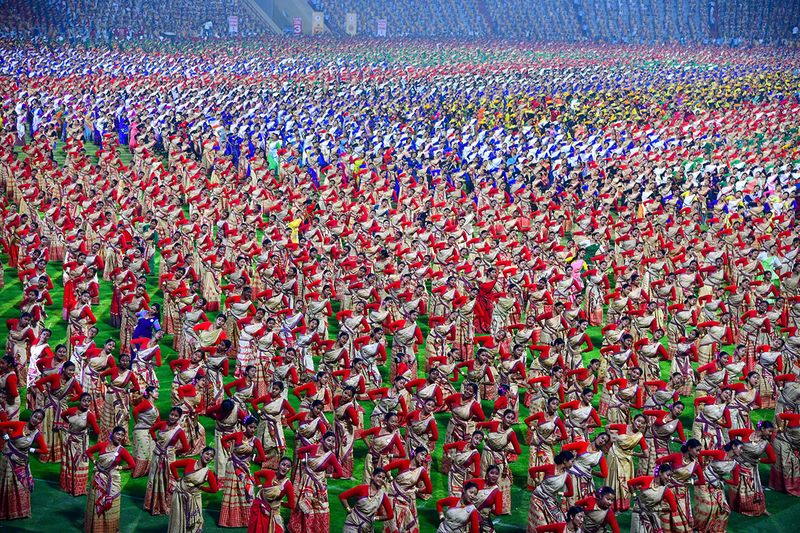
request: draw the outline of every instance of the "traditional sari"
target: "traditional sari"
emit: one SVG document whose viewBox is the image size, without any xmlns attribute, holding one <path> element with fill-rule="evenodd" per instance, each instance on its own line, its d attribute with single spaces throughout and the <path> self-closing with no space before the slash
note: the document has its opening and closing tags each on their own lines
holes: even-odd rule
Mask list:
<svg viewBox="0 0 800 533">
<path fill-rule="evenodd" d="M 85 513 L 85 521 L 84 532 L 89 533 L 117 533 L 120 529 L 120 510 L 121 480 L 118 466 L 115 462 L 120 452 L 121 446 L 113 447 L 109 445 L 110 449 L 99 455 L 95 463 L 94 477 L 89 489 Z"/>
<path fill-rule="evenodd" d="M 63 436 L 60 432 L 56 430 L 61 424 L 61 415 L 68 407 L 68 403 L 74 392 L 74 387 L 77 383 L 76 377 L 74 377 L 64 382 L 60 382 L 59 388 L 55 389 L 48 387 L 45 392 L 45 415 L 42 425 L 42 433 L 48 446 L 49 453 L 47 457 L 48 461 L 56 462 L 60 462 L 62 458 L 62 442 Z"/>
<path fill-rule="evenodd" d="M 533 431 L 529 429 L 526 434 L 530 440 L 529 457 L 528 468 L 554 463 L 554 446 L 561 440 L 561 436 L 559 428 L 556 422 L 558 415 L 553 415 L 550 419 L 538 425 Z M 540 474 L 533 478 L 529 473 L 527 484 L 533 487 L 542 477 Z"/>
<path fill-rule="evenodd" d="M 328 497 L 328 490 L 326 473 L 323 467 L 334 452 L 329 451 L 315 457 L 306 457 L 301 460 L 298 467 L 298 483 L 296 484 L 297 504 L 291 515 L 288 530 L 292 533 L 300 533 L 323 532 L 329 531 L 330 515 Z"/>
<path fill-rule="evenodd" d="M 240 443 L 233 442 L 230 452 L 230 457 L 225 478 L 223 484 L 223 494 L 218 525 L 222 527 L 245 527 L 248 522 L 255 483 L 250 474 L 250 465 L 256 448 L 257 438 L 255 436 L 248 438 L 244 437 Z"/>
<path fill-rule="evenodd" d="M 536 533 L 538 526 L 564 521 L 565 517 L 558 498 L 558 494 L 563 492 L 568 480 L 568 471 L 563 473 L 546 476 L 536 487 L 532 493 L 528 515 L 528 524 L 527 529 L 528 533 Z"/>
<path fill-rule="evenodd" d="M 474 473 L 472 469 L 477 457 L 479 461 L 481 453 L 478 449 L 468 448 L 462 451 L 454 449 L 447 452 L 450 467 L 447 473 L 448 477 L 448 493 L 452 496 L 460 497 L 463 490 L 463 485 L 470 479 L 474 477 Z"/>
<path fill-rule="evenodd" d="M 72 496 L 86 495 L 89 475 L 89 464 L 86 454 L 89 442 L 88 427 L 89 423 L 88 418 L 89 411 L 83 412 L 79 411 L 73 415 L 69 416 L 67 426 L 64 430 L 63 442 L 62 446 L 63 452 L 60 469 L 60 488 Z"/>
<path fill-rule="evenodd" d="M 429 454 L 433 453 L 436 447 L 436 442 L 431 440 L 431 435 L 429 429 L 431 423 L 436 424 L 434 414 L 431 413 L 425 416 L 421 414 L 419 418 L 407 421 L 406 430 L 406 448 L 409 452 L 419 447 L 423 447 L 427 450 Z M 441 459 L 444 463 L 445 458 Z"/>
<path fill-rule="evenodd" d="M 219 355 L 215 353 L 206 357 L 205 364 L 205 379 L 200 387 L 202 391 L 202 407 L 204 411 L 217 404 L 223 400 L 223 382 L 222 367 L 227 358 L 226 354 Z"/>
<path fill-rule="evenodd" d="M 568 472 L 572 477 L 573 483 L 574 495 L 566 498 L 566 508 L 574 505 L 577 500 L 588 495 L 594 494 L 596 487 L 594 481 L 593 469 L 599 466 L 604 457 L 602 451 L 597 450 L 595 451 L 587 451 L 576 456 L 572 466 Z"/>
<path fill-rule="evenodd" d="M 800 451 L 800 427 L 787 427 L 776 436 L 772 443 L 776 457 L 776 461 L 770 468 L 769 487 L 774 490 L 787 493 L 796 496 L 800 496 L 800 460 L 798 456 Z"/>
<path fill-rule="evenodd" d="M 380 511 L 386 494 L 383 489 L 379 489 L 374 495 L 369 495 L 364 497 L 358 498 L 351 510 L 346 517 L 342 529 L 342 533 L 371 533 L 374 531 L 373 524 L 377 515 Z"/>
<path fill-rule="evenodd" d="M 103 410 L 106 394 L 106 386 L 101 377 L 101 373 L 108 369 L 108 359 L 110 355 L 102 351 L 97 355 L 90 357 L 86 362 L 85 370 L 86 370 L 84 386 L 84 391 L 92 395 L 92 411 L 98 418 L 98 422 L 101 422 L 99 418 Z"/>
<path fill-rule="evenodd" d="M 656 465 L 656 459 L 670 454 L 669 445 L 671 438 L 676 431 L 680 423 L 680 419 L 674 419 L 660 424 L 655 421 L 648 425 L 644 435 L 648 448 L 652 451 L 645 457 L 638 460 L 637 473 L 641 476 L 651 475 Z"/>
<path fill-rule="evenodd" d="M 193 310 L 186 312 L 181 312 L 180 315 L 181 328 L 179 341 L 175 347 L 180 358 L 189 359 L 191 355 L 200 345 L 200 338 L 198 332 L 193 328 L 205 320 L 204 313 L 202 310 Z"/>
<path fill-rule="evenodd" d="M 659 487 L 651 487 L 640 491 L 636 498 L 635 503 L 632 509 L 631 528 L 631 533 L 661 533 L 668 530 L 670 522 L 670 510 L 663 498 L 668 487 L 661 486 Z"/>
<path fill-rule="evenodd" d="M 227 469 L 230 453 L 227 448 L 223 446 L 222 439 L 226 436 L 239 430 L 239 414 L 238 407 L 234 407 L 230 413 L 222 420 L 215 420 L 215 444 L 216 456 L 215 460 L 217 468 L 217 475 L 219 479 L 224 481 L 226 479 Z"/>
<path fill-rule="evenodd" d="M 675 533 L 691 533 L 694 529 L 694 520 L 692 508 L 691 494 L 689 488 L 693 483 L 693 475 L 697 462 L 694 460 L 687 462 L 684 458 L 682 466 L 673 469 L 670 487 L 675 497 L 677 508 L 677 513 L 672 513 L 670 517 L 670 530 Z"/>
<path fill-rule="evenodd" d="M 739 483 L 734 487 L 728 489 L 728 496 L 732 510 L 748 516 L 762 516 L 766 511 L 766 504 L 764 491 L 758 471 L 759 459 L 770 443 L 764 440 L 756 440 L 758 441 L 743 443 L 740 454 L 736 459 L 740 469 Z"/>
<path fill-rule="evenodd" d="M 422 475 L 426 472 L 426 466 L 420 466 L 400 473 L 389 483 L 388 495 L 393 507 L 394 517 L 384 523 L 384 530 L 388 533 L 420 533 L 420 528 L 416 500 Z"/>
<path fill-rule="evenodd" d="M 359 423 L 358 413 L 361 408 L 354 399 L 350 402 L 341 404 L 334 409 L 334 426 L 333 430 L 336 437 L 336 455 L 340 463 L 343 473 L 343 478 L 348 478 L 352 477 L 354 464 L 353 453 L 355 441 L 356 433 L 359 429 L 363 429 Z M 348 413 L 349 408 L 352 408 L 356 414 L 355 422 Z"/>
<path fill-rule="evenodd" d="M 144 509 L 152 515 L 170 514 L 171 497 L 169 493 L 170 481 L 170 465 L 176 459 L 175 447 L 178 443 L 182 429 L 178 423 L 174 428 L 161 429 L 156 432 L 149 467 L 148 480 L 144 500 Z"/>
<path fill-rule="evenodd" d="M 615 503 L 615 510 L 622 511 L 630 508 L 630 491 L 627 482 L 634 477 L 633 451 L 640 443 L 643 435 L 638 432 L 630 434 L 611 434 L 611 444 L 607 456 L 608 472 L 607 485 L 614 489 L 617 496 Z"/>
<path fill-rule="evenodd" d="M 569 409 L 564 422 L 566 427 L 568 436 L 572 442 L 580 441 L 589 442 L 589 422 L 592 418 L 591 414 L 594 407 L 590 405 L 586 406 L 582 405 L 575 409 Z"/>
<path fill-rule="evenodd" d="M 282 419 L 283 415 L 285 398 L 280 396 L 262 405 L 259 411 L 259 422 L 257 427 L 256 434 L 261 441 L 265 452 L 266 461 L 263 466 L 266 468 L 276 468 L 286 449 L 286 441 L 284 434 Z"/>
<path fill-rule="evenodd" d="M 40 430 L 35 430 L 25 436 L 25 429 L 22 436 L 9 438 L 5 443 L 0 456 L 0 492 L 3 496 L 0 500 L 0 520 L 10 520 L 22 518 L 27 518 L 31 516 L 31 495 L 34 483 L 29 464 L 29 450 L 40 435 Z"/>
<path fill-rule="evenodd" d="M 149 432 L 151 427 L 159 420 L 159 413 L 157 409 L 151 406 L 149 409 L 139 412 L 134 425 L 132 433 L 132 454 L 136 462 L 136 466 L 131 475 L 132 478 L 142 477 L 150 471 L 150 461 L 155 445 L 155 444 Z"/>
<path fill-rule="evenodd" d="M 251 507 L 248 524 L 248 533 L 284 533 L 284 525 L 280 510 L 283 499 L 291 483 L 288 479 L 280 480 L 277 484 L 267 487 L 262 487 L 256 494 Z"/>
<path fill-rule="evenodd" d="M 204 525 L 201 489 L 202 485 L 206 483 L 210 471 L 207 465 L 185 475 L 174 485 L 170 506 L 168 533 L 201 533 Z"/>
<path fill-rule="evenodd" d="M 724 478 L 732 473 L 738 463 L 732 459 L 709 462 L 704 469 L 705 484 L 694 486 L 694 530 L 711 533 L 725 533 L 731 510 L 725 495 Z"/>
<path fill-rule="evenodd" d="M 467 533 L 470 529 L 470 524 L 474 513 L 478 512 L 474 505 L 463 506 L 457 506 L 449 507 L 444 514 L 444 518 L 437 529 L 437 533 Z"/>
<path fill-rule="evenodd" d="M 377 468 L 382 468 L 391 461 L 388 455 L 389 451 L 394 448 L 396 442 L 402 442 L 402 437 L 397 429 L 386 434 L 382 428 L 381 433 L 374 436 L 369 446 L 364 462 L 363 480 L 366 485 L 371 482 L 373 471 Z"/>
<path fill-rule="evenodd" d="M 501 427 L 498 431 L 489 432 L 484 441 L 485 446 L 481 456 L 481 474 L 485 477 L 487 471 L 490 466 L 495 465 L 499 467 L 500 471 L 500 477 L 498 480 L 498 486 L 502 495 L 502 510 L 501 514 L 509 514 L 511 511 L 511 488 L 513 484 L 513 476 L 510 468 L 508 455 L 513 452 L 510 448 L 512 444 L 509 436 L 515 431 L 511 427 L 503 431 Z"/>
<path fill-rule="evenodd" d="M 726 404 L 713 404 L 711 405 L 703 405 L 701 409 L 697 412 L 692 429 L 692 437 L 700 441 L 704 449 L 720 449 L 728 440 L 728 433 L 727 428 L 723 426 L 724 420 L 724 413 L 727 408 Z"/>
<path fill-rule="evenodd" d="M 132 370 L 126 369 L 119 372 L 118 375 L 111 380 L 106 391 L 104 404 L 99 416 L 98 421 L 102 434 L 99 438 L 101 440 L 106 440 L 112 429 L 117 426 L 127 428 L 130 417 L 130 402 L 131 396 L 130 392 L 135 387 Z"/>
</svg>

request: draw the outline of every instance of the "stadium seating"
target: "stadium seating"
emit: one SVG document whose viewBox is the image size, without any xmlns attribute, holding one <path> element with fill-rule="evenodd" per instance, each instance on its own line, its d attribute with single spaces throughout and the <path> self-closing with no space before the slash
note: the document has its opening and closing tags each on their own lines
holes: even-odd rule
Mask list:
<svg viewBox="0 0 800 533">
<path fill-rule="evenodd" d="M 387 19 L 387 32 L 390 37 L 478 38 L 570 42 L 588 41 L 638 44 L 699 42 L 737 45 L 750 42 L 777 42 L 793 38 L 792 29 L 800 24 L 800 0 L 443 0 L 434 3 L 415 0 L 308 0 L 312 8 L 324 12 L 326 24 L 334 33 L 344 34 L 345 14 L 352 12 L 357 14 L 358 35 L 376 35 L 378 19 Z M 223 36 L 228 32 L 228 16 L 238 16 L 239 36 L 253 36 L 268 32 L 259 19 L 249 12 L 250 6 L 240 0 L 215 0 L 200 2 L 185 0 L 158 2 L 154 0 L 5 0 L 0 11 L 0 36 L 13 38 L 41 36 L 92 39 L 155 37 L 173 34 L 180 37 Z"/>
<path fill-rule="evenodd" d="M 76 39 L 95 39 L 155 37 L 173 34 L 180 37 L 221 36 L 228 32 L 228 16 L 238 16 L 238 34 L 248 36 L 264 33 L 266 29 L 260 26 L 238 0 L 220 0 L 197 2 L 190 0 L 175 0 L 168 2 L 149 0 L 6 0 L 0 9 L 0 36 L 11 37 L 62 37 Z"/>
</svg>

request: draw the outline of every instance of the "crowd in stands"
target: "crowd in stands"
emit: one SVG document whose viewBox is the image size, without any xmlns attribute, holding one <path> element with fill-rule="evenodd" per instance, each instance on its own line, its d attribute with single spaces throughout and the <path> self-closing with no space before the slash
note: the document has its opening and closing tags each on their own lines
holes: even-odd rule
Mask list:
<svg viewBox="0 0 800 533">
<path fill-rule="evenodd" d="M 541 1 L 519 0 L 440 0 L 433 2 L 410 0 L 309 0 L 310 7 L 324 13 L 327 26 L 335 33 L 344 35 L 346 13 L 357 14 L 357 34 L 376 35 L 378 19 L 387 19 L 387 35 L 394 37 L 493 38 L 541 41 L 596 41 L 612 43 L 649 44 L 664 42 L 686 43 L 691 42 L 737 44 L 756 41 L 775 42 L 798 38 L 796 27 L 800 25 L 800 0 L 553 0 Z M 251 11 L 251 3 L 244 0 L 222 0 L 157 2 L 153 0 L 0 0 L 0 37 L 48 36 L 81 39 L 138 38 L 171 35 L 182 37 L 214 37 L 228 34 L 228 16 L 238 16 L 238 35 L 253 36 L 265 32 L 266 28 Z"/>
<path fill-rule="evenodd" d="M 413 0 L 313 0 L 309 4 L 316 10 L 324 12 L 326 24 L 338 33 L 345 33 L 345 15 L 352 12 L 357 14 L 358 33 L 372 35 L 376 34 L 376 21 L 383 18 L 387 19 L 388 34 L 397 37 L 416 37 L 433 36 L 450 38 L 461 37 L 486 37 L 491 33 L 484 15 L 480 11 L 480 2 L 473 0 L 440 0 L 436 2 L 421 2 Z"/>
<path fill-rule="evenodd" d="M 94 39 L 107 40 L 113 38 L 145 38 L 174 35 L 182 38 L 222 36 L 228 34 L 228 16 L 238 16 L 238 35 L 253 36 L 266 31 L 250 13 L 248 6 L 240 0 L 173 0 L 169 2 L 150 0 L 1 0 L 0 5 L 0 36 L 13 38 L 30 37 L 61 37 L 81 40 Z"/>
<path fill-rule="evenodd" d="M 405 0 L 308 0 L 312 8 L 325 12 L 326 22 L 333 31 L 343 33 L 346 12 L 357 13 L 359 34 L 374 34 L 376 19 L 387 18 L 387 32 L 389 36 L 490 37 L 544 41 L 576 41 L 589 40 L 616 43 L 649 44 L 659 42 L 714 42 L 737 43 L 748 41 L 777 41 L 791 38 L 793 28 L 800 24 L 800 0 L 553 0 L 541 1 L 519 0 L 476 0 L 429 2 L 413 2 Z"/>
</svg>

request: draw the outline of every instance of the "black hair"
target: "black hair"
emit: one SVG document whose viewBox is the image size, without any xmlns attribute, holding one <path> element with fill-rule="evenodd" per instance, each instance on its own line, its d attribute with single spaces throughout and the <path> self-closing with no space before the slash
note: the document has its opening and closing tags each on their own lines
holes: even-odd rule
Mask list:
<svg viewBox="0 0 800 533">
<path fill-rule="evenodd" d="M 203 448 L 201 452 L 201 455 L 206 453 L 208 451 L 214 452 L 215 456 L 216 455 L 216 451 L 214 447 L 210 446 L 207 446 Z"/>
<path fill-rule="evenodd" d="M 700 441 L 694 438 L 689 438 L 681 447 L 681 453 L 685 453 L 689 451 L 689 449 L 697 448 L 702 446 Z"/>
<path fill-rule="evenodd" d="M 469 481 L 463 485 L 463 493 L 464 493 L 471 488 L 478 488 L 478 484 L 473 481 Z"/>
<path fill-rule="evenodd" d="M 731 451 L 734 447 L 743 445 L 742 444 L 742 442 L 738 439 L 733 439 L 723 446 L 723 450 L 727 452 Z"/>
<path fill-rule="evenodd" d="M 584 509 L 580 506 L 574 505 L 569 508 L 566 514 L 566 520 L 570 520 L 579 514 L 584 513 Z"/>
<path fill-rule="evenodd" d="M 602 486 L 596 490 L 596 496 L 597 498 L 601 498 L 606 495 L 611 494 L 615 496 L 616 496 L 616 491 L 612 488 L 608 486 Z"/>
<path fill-rule="evenodd" d="M 574 454 L 570 451 L 562 451 L 555 456 L 554 461 L 556 465 L 560 465 L 566 462 L 574 459 Z"/>
</svg>

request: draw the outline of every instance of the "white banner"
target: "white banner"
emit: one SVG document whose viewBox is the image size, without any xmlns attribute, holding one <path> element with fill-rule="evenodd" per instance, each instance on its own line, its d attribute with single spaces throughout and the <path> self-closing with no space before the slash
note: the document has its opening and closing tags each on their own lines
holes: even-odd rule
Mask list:
<svg viewBox="0 0 800 533">
<path fill-rule="evenodd" d="M 319 35 L 324 33 L 324 27 L 325 29 L 324 20 L 324 12 L 314 11 L 312 15 L 312 35 Z"/>
<path fill-rule="evenodd" d="M 237 34 L 238 32 L 238 24 L 239 20 L 238 16 L 229 16 L 228 18 L 228 22 L 229 34 Z"/>
<path fill-rule="evenodd" d="M 356 35 L 357 31 L 357 13 L 346 13 L 345 18 L 345 30 L 348 35 L 352 36 Z"/>
<path fill-rule="evenodd" d="M 376 32 L 377 36 L 382 37 L 386 37 L 387 35 L 387 19 L 383 18 L 381 19 L 377 19 L 377 28 Z"/>
</svg>

